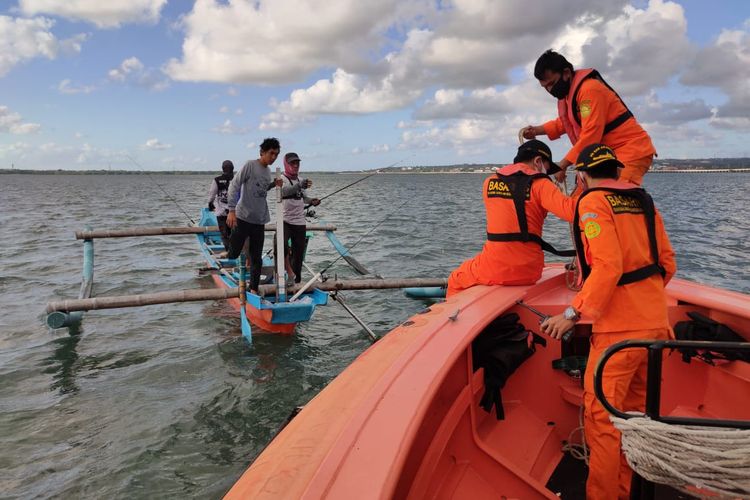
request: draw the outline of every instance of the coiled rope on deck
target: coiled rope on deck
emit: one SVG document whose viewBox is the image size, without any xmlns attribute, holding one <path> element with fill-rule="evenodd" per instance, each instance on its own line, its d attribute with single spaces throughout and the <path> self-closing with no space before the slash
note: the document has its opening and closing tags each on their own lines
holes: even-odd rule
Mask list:
<svg viewBox="0 0 750 500">
<path fill-rule="evenodd" d="M 622 449 L 631 468 L 644 478 L 655 483 L 666 484 L 691 495 L 703 498 L 750 498 L 750 430 L 677 425 L 672 425 L 652 420 L 646 416 L 627 419 L 611 416 L 612 422 L 622 434 Z"/>
</svg>

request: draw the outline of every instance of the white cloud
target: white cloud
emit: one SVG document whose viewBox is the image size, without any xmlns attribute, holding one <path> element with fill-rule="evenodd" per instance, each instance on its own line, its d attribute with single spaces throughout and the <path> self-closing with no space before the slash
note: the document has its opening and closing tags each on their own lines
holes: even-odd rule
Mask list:
<svg viewBox="0 0 750 500">
<path fill-rule="evenodd" d="M 361 64 L 361 55 L 382 44 L 382 33 L 401 19 L 404 12 L 416 5 L 430 6 L 424 0 L 384 0 L 376 2 L 361 2 L 357 0 L 342 0 L 335 2 L 302 2 L 295 0 L 281 0 L 250 2 L 231 1 L 227 3 L 210 0 L 196 0 L 192 11 L 184 17 L 182 23 L 186 33 L 181 60 L 173 59 L 166 66 L 167 73 L 175 80 L 236 83 L 275 84 L 299 81 L 320 68 Z M 407 19 L 413 18 L 415 14 L 409 14 Z"/>
<path fill-rule="evenodd" d="M 7 106 L 0 106 L 0 132 L 5 132 L 17 135 L 23 135 L 37 132 L 40 129 L 41 125 L 36 123 L 24 122 L 20 114 L 15 112 L 11 112 Z"/>
<path fill-rule="evenodd" d="M 647 8 L 639 9 L 629 5 L 625 7 L 622 14 L 612 18 L 594 20 L 577 24 L 579 29 L 593 31 L 585 43 L 580 45 L 583 65 L 597 68 L 611 85 L 622 95 L 641 95 L 648 92 L 655 87 L 664 85 L 682 69 L 685 59 L 689 58 L 694 50 L 687 37 L 687 23 L 682 6 L 674 2 L 661 0 L 650 0 Z"/>
<path fill-rule="evenodd" d="M 712 118 L 713 113 L 710 106 L 702 99 L 695 99 L 685 102 L 661 102 L 654 91 L 646 97 L 644 105 L 634 107 L 633 110 L 638 119 L 642 123 L 659 123 L 667 125 L 680 125 L 688 122 Z"/>
<path fill-rule="evenodd" d="M 263 116 L 258 130 L 274 130 L 287 132 L 295 129 L 314 120 L 314 117 L 307 116 L 303 114 L 276 112 L 272 112 Z"/>
<path fill-rule="evenodd" d="M 240 127 L 233 124 L 230 119 L 226 119 L 222 125 L 213 128 L 212 131 L 217 132 L 221 134 L 227 135 L 236 134 L 238 135 L 247 133 L 250 130 L 246 127 Z"/>
<path fill-rule="evenodd" d="M 221 106 L 218 111 L 221 113 L 228 113 L 229 111 L 229 107 L 227 106 Z"/>
<path fill-rule="evenodd" d="M 10 157 L 13 159 L 22 159 L 26 158 L 26 153 L 31 149 L 31 145 L 27 143 L 23 142 L 17 142 L 13 143 L 5 144 L 0 144 L 0 156 L 5 157 Z"/>
<path fill-rule="evenodd" d="M 244 110 L 241 108 L 236 108 L 234 112 L 235 115 L 240 116 L 244 114 Z"/>
<path fill-rule="evenodd" d="M 150 68 L 146 68 L 142 62 L 136 57 L 131 57 L 124 60 L 117 68 L 111 69 L 108 73 L 108 79 L 111 81 L 133 85 L 157 92 L 165 90 L 169 87 L 169 81 L 157 71 Z"/>
<path fill-rule="evenodd" d="M 247 150 L 248 149 L 255 149 L 259 147 L 259 145 L 258 144 L 254 142 L 251 142 L 246 145 Z"/>
<path fill-rule="evenodd" d="M 58 84 L 57 88 L 60 93 L 65 94 L 88 94 L 96 90 L 96 86 L 88 86 L 84 85 L 78 86 L 72 85 L 71 80 L 69 79 L 64 79 Z"/>
<path fill-rule="evenodd" d="M 17 64 L 39 57 L 44 57 L 51 60 L 57 58 L 58 54 L 72 54 L 80 52 L 82 43 L 88 36 L 84 34 L 77 34 L 70 38 L 62 40 L 58 39 L 51 31 L 55 21 L 42 17 L 30 19 L 16 18 L 0 15 L 0 77 L 4 76 Z"/>
<path fill-rule="evenodd" d="M 718 127 L 727 128 L 746 128 L 741 125 L 748 122 L 742 118 L 750 117 L 750 32 L 746 22 L 746 30 L 724 30 L 711 45 L 700 50 L 681 78 L 681 82 L 686 85 L 716 87 L 723 91 L 729 98 L 727 102 L 718 107 L 716 117 L 710 122 Z"/>
<path fill-rule="evenodd" d="M 238 90 L 234 87 L 229 87 L 226 92 L 227 95 L 232 96 L 236 96 L 239 94 Z"/>
<path fill-rule="evenodd" d="M 388 144 L 378 144 L 371 146 L 368 150 L 368 152 L 373 153 L 380 153 L 389 152 L 391 148 Z"/>
<path fill-rule="evenodd" d="M 45 14 L 61 16 L 72 20 L 89 22 L 100 28 L 115 28 L 124 23 L 154 23 L 158 22 L 162 7 L 166 4 L 167 0 L 67 0 L 63 1 L 57 0 L 19 0 L 19 6 L 22 12 L 27 15 Z"/>
<path fill-rule="evenodd" d="M 163 143 L 156 138 L 152 138 L 147 140 L 141 148 L 147 150 L 162 150 L 171 149 L 173 145 Z"/>
</svg>

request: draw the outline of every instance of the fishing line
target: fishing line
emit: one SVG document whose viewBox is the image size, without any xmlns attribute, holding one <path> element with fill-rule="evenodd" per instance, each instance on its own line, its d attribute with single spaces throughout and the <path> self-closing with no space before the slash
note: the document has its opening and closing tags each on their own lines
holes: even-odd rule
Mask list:
<svg viewBox="0 0 750 500">
<path fill-rule="evenodd" d="M 188 219 L 194 226 L 196 223 L 188 214 L 170 194 L 156 181 L 154 177 L 129 155 L 125 153 L 125 156 L 143 172 L 149 175 L 152 179 L 152 180 L 164 193 L 180 210 Z"/>
<path fill-rule="evenodd" d="M 346 251 L 342 253 L 322 270 L 318 272 L 321 274 L 321 275 L 340 259 L 346 255 L 366 237 L 370 234 L 377 228 L 385 222 L 391 217 L 398 212 L 398 210 L 412 199 L 408 198 L 388 215 L 369 230 L 358 239 L 355 243 L 350 246 L 345 248 Z"/>
<path fill-rule="evenodd" d="M 340 192 L 368 178 L 378 174 L 383 169 L 387 169 L 395 166 L 401 163 L 414 156 L 413 154 L 408 156 L 381 169 L 355 181 L 329 194 L 319 198 L 319 201 L 323 201 L 323 200 Z M 303 208 L 308 209 L 313 205 L 309 204 Z"/>
</svg>

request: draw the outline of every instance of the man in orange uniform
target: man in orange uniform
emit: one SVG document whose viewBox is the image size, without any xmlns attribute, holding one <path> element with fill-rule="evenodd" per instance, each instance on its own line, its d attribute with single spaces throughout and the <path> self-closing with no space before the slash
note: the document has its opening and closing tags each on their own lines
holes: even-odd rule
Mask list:
<svg viewBox="0 0 750 500">
<path fill-rule="evenodd" d="M 543 249 L 558 252 L 541 238 L 543 223 L 548 211 L 569 222 L 573 220 L 575 200 L 564 195 L 558 190 L 548 176 L 559 171 L 559 167 L 553 163 L 549 147 L 541 141 L 531 140 L 520 146 L 513 164 L 498 169 L 495 175 L 485 180 L 482 188 L 487 222 L 487 239 L 481 252 L 474 257 L 464 262 L 449 275 L 447 296 L 475 285 L 526 285 L 535 283 L 540 277 L 544 266 Z M 562 255 L 571 255 L 563 251 Z"/>
<path fill-rule="evenodd" d="M 553 141 L 563 134 L 567 134 L 573 146 L 559 164 L 563 172 L 573 163 L 585 147 L 595 143 L 603 143 L 613 149 L 624 166 L 619 179 L 641 185 L 643 177 L 651 165 L 656 152 L 648 134 L 641 126 L 619 96 L 593 68 L 575 70 L 565 57 L 549 49 L 536 62 L 534 74 L 544 88 L 558 100 L 558 118 L 538 126 L 528 125 L 522 133 L 528 140 L 544 133 Z"/>
<path fill-rule="evenodd" d="M 634 184 L 617 180 L 618 168 L 622 166 L 611 149 L 603 144 L 593 144 L 582 151 L 576 166 L 588 188 L 578 199 L 575 216 L 577 222 L 576 241 L 585 280 L 581 290 L 563 314 L 550 318 L 541 325 L 542 331 L 556 339 L 572 328 L 580 315 L 592 321 L 591 345 L 584 380 L 584 425 L 586 440 L 590 447 L 589 472 L 586 488 L 588 500 L 628 499 L 632 473 L 620 450 L 620 434 L 611 423 L 607 412 L 595 397 L 593 386 L 594 369 L 602 354 L 609 346 L 627 339 L 666 339 L 670 337 L 665 286 L 676 271 L 674 254 L 660 216 L 648 194 Z M 641 348 L 618 352 L 608 361 L 603 376 L 603 392 L 614 407 L 627 411 L 644 411 L 647 352 Z"/>
</svg>

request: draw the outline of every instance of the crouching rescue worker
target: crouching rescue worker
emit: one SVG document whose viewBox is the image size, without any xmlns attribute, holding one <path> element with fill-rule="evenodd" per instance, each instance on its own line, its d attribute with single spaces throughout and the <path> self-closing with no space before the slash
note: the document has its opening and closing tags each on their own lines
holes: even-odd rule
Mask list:
<svg viewBox="0 0 750 500">
<path fill-rule="evenodd" d="M 528 140 L 545 133 L 552 141 L 566 133 L 573 146 L 559 163 L 563 171 L 576 160 L 583 148 L 595 143 L 604 143 L 615 151 L 623 167 L 619 179 L 641 185 L 643 177 L 651 165 L 656 151 L 648 134 L 641 126 L 616 92 L 604 80 L 597 70 L 591 68 L 575 70 L 565 57 L 549 49 L 537 59 L 533 74 L 543 87 L 557 100 L 558 118 L 536 126 L 528 125 L 522 133 Z"/>
<path fill-rule="evenodd" d="M 542 239 L 542 226 L 548 211 L 569 222 L 573 220 L 575 200 L 561 193 L 548 176 L 559 171 L 559 167 L 553 163 L 549 147 L 541 141 L 532 140 L 520 145 L 513 164 L 498 168 L 495 175 L 485 180 L 483 187 L 483 198 L 486 210 L 487 230 L 487 240 L 479 254 L 463 263 L 450 274 L 448 281 L 447 297 L 476 285 L 531 285 L 540 279 L 544 265 L 543 249 L 562 255 L 572 255 L 573 251 L 559 252 Z"/>
<path fill-rule="evenodd" d="M 648 194 L 634 184 L 616 180 L 621 166 L 612 149 L 602 144 L 594 144 L 582 150 L 575 167 L 580 173 L 587 188 L 578 200 L 575 215 L 578 230 L 574 232 L 584 278 L 583 287 L 563 314 L 551 317 L 541 325 L 542 331 L 557 339 L 572 327 L 580 316 L 592 320 L 591 346 L 584 381 L 584 427 L 586 440 L 590 448 L 589 469 L 586 491 L 588 500 L 628 499 L 632 473 L 621 452 L 620 434 L 610 421 L 608 413 L 594 396 L 593 381 L 595 367 L 602 354 L 609 346 L 627 339 L 666 339 L 670 337 L 665 286 L 676 271 L 674 255 L 660 215 Z M 615 407 L 624 411 L 645 411 L 647 352 L 643 348 L 619 351 L 608 361 L 603 374 L 603 390 L 609 402 Z"/>
</svg>

